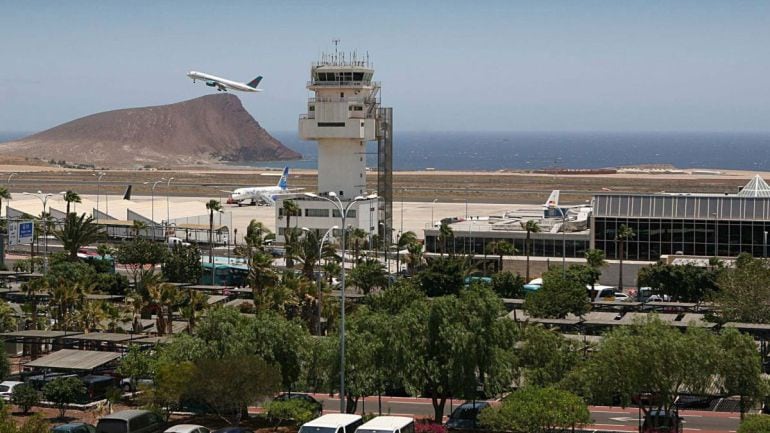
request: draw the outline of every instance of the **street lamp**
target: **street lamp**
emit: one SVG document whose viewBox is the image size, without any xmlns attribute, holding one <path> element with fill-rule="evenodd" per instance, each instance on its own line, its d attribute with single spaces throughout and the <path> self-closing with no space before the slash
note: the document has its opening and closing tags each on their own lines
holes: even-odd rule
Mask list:
<svg viewBox="0 0 770 433">
<path fill-rule="evenodd" d="M 11 179 L 18 174 L 15 172 L 12 173 L 10 173 L 8 177 L 7 184 L 10 188 L 11 183 Z"/>
<path fill-rule="evenodd" d="M 44 223 L 44 253 L 45 257 L 44 262 L 44 271 L 47 271 L 48 259 L 47 241 L 48 229 L 48 218 L 46 215 L 46 208 L 48 199 L 54 195 L 50 193 L 42 193 L 42 191 L 38 191 L 37 193 L 32 193 L 24 192 L 21 194 L 32 196 L 38 198 L 42 202 L 43 208 L 41 214 L 41 218 L 45 218 Z"/>
<path fill-rule="evenodd" d="M 101 173 L 92 173 L 93 176 L 97 176 L 97 223 L 98 221 L 99 217 L 99 213 L 100 193 L 100 187 L 101 179 L 107 174 L 103 172 L 99 172 Z"/>
<path fill-rule="evenodd" d="M 434 218 L 434 206 L 437 201 L 437 197 L 436 199 L 433 199 L 431 207 L 431 228 L 435 227 Z"/>
<path fill-rule="evenodd" d="M 556 206 L 546 206 L 545 209 L 557 209 L 561 215 L 562 225 L 561 225 L 563 245 L 562 246 L 562 277 L 564 278 L 566 274 L 566 216 L 564 212 L 560 207 Z"/>
<path fill-rule="evenodd" d="M 319 266 L 319 270 L 317 278 L 317 304 L 318 302 L 317 312 L 316 335 L 320 336 L 321 334 L 322 299 L 321 297 L 322 292 L 321 287 L 322 277 L 322 273 L 321 271 L 322 267 L 321 263 L 323 255 L 323 250 L 324 244 L 328 238 L 331 233 L 340 227 L 335 225 L 328 229 L 323 236 L 319 245 L 319 255 L 318 260 Z"/>
<path fill-rule="evenodd" d="M 767 243 L 768 231 L 764 231 L 763 234 L 763 258 L 767 258 Z"/>
<path fill-rule="evenodd" d="M 378 197 L 375 193 L 367 196 L 357 196 L 345 206 L 335 192 L 329 192 L 327 197 L 308 192 L 304 194 L 307 197 L 324 200 L 330 203 L 340 212 L 342 232 L 342 248 L 341 255 L 342 261 L 340 301 L 341 305 L 340 326 L 340 413 L 345 413 L 345 338 L 345 274 L 346 232 L 346 220 L 348 211 L 352 208 L 355 203 L 373 199 Z"/>
<path fill-rule="evenodd" d="M 174 177 L 170 177 L 167 181 L 166 199 L 167 209 L 167 220 L 166 218 L 167 225 L 170 221 L 169 192 L 171 180 L 172 182 L 175 178 Z"/>
<path fill-rule="evenodd" d="M 153 228 L 153 235 L 152 237 L 154 241 L 156 237 L 156 223 L 154 217 L 154 191 L 157 185 L 162 182 L 166 180 L 165 178 L 161 178 L 160 180 L 152 182 L 142 182 L 146 185 L 152 183 L 151 194 L 151 217 Z"/>
</svg>

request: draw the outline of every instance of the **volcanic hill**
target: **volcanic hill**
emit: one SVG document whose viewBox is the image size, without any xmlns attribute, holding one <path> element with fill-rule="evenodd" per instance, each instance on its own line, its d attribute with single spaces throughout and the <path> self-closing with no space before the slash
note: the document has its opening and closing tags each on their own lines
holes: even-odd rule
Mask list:
<svg viewBox="0 0 770 433">
<path fill-rule="evenodd" d="M 215 94 L 173 104 L 150 107 L 123 109 L 94 114 L 68 122 L 42 132 L 11 142 L 0 144 L 0 150 L 6 154 L 83 164 L 92 164 L 105 167 L 118 167 L 186 165 L 217 162 L 240 162 L 299 159 L 301 155 L 285 146 L 273 137 L 245 110 L 237 97 L 230 94 Z"/>
</svg>

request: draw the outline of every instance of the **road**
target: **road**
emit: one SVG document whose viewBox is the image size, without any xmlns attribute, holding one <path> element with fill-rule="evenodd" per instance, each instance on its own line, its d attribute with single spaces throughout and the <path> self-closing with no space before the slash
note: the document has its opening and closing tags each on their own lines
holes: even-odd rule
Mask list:
<svg viewBox="0 0 770 433">
<path fill-rule="evenodd" d="M 739 413 L 734 413 L 699 411 L 681 411 L 680 416 L 684 417 L 684 432 L 713 433 L 730 433 L 736 431 L 739 423 Z M 587 428 L 599 431 L 638 432 L 639 419 L 637 409 L 600 406 L 590 407 L 593 424 Z M 424 398 L 400 397 L 382 397 L 382 414 L 400 415 L 424 418 L 433 416 L 433 407 L 430 399 Z M 339 400 L 336 395 L 331 397 L 327 394 L 312 394 L 315 398 L 323 403 L 324 413 L 333 413 L 339 411 Z M 374 396 L 359 401 L 358 413 L 378 413 L 378 398 Z M 447 401 L 444 416 L 448 416 L 452 409 L 464 401 L 458 400 Z"/>
</svg>

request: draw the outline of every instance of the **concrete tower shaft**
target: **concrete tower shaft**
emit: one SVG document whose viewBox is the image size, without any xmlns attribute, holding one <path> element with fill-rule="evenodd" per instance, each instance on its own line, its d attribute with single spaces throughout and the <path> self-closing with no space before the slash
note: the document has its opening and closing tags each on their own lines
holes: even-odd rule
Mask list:
<svg viewBox="0 0 770 433">
<path fill-rule="evenodd" d="M 319 146 L 318 165 L 318 191 L 323 193 L 332 191 L 340 195 L 341 199 L 350 200 L 356 196 L 366 194 L 366 142 L 377 140 L 377 110 L 379 106 L 379 83 L 372 81 L 374 70 L 370 68 L 367 62 L 341 60 L 338 56 L 331 60 L 317 63 L 311 67 L 311 79 L 307 85 L 308 90 L 314 92 L 314 96 L 308 100 L 308 112 L 300 117 L 299 124 L 300 137 L 306 140 L 316 140 Z"/>
</svg>

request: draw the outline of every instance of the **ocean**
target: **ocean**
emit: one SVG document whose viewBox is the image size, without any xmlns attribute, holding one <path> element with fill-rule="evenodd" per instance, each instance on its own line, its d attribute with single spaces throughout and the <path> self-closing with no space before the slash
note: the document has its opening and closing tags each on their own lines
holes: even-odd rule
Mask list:
<svg viewBox="0 0 770 433">
<path fill-rule="evenodd" d="M 393 170 L 422 170 L 429 168 L 440 170 L 467 170 L 494 171 L 506 169 L 579 168 L 602 168 L 644 164 L 670 164 L 679 168 L 727 169 L 759 171 L 770 171 L 770 132 L 745 133 L 741 132 L 652 132 L 627 133 L 613 132 L 404 132 L 394 131 Z M 257 167 L 281 167 L 286 164 L 293 168 L 317 168 L 317 149 L 315 142 L 300 140 L 296 131 L 271 132 L 281 142 L 303 155 L 303 160 L 284 162 L 257 162 L 250 165 Z M 376 143 L 370 143 L 367 149 L 367 166 L 377 166 Z M 22 133 L 0 133 L 0 143 L 27 135 Z"/>
</svg>

